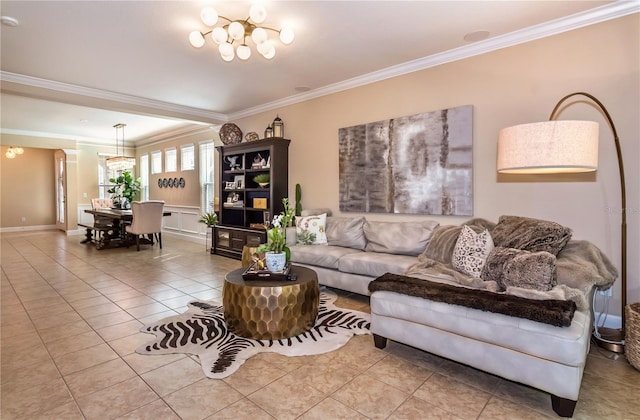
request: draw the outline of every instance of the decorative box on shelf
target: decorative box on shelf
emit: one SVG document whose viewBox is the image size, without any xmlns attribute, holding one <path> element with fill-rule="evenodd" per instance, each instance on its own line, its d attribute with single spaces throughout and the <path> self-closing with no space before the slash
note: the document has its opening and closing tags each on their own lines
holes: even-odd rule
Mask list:
<svg viewBox="0 0 640 420">
<path fill-rule="evenodd" d="M 267 199 L 265 198 L 253 198 L 253 207 L 259 209 L 267 209 Z"/>
</svg>

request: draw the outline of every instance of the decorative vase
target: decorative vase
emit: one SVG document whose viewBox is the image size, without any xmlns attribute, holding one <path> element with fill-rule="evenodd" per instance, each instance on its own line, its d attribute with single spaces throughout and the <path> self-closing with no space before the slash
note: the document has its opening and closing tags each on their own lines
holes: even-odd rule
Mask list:
<svg viewBox="0 0 640 420">
<path fill-rule="evenodd" d="M 268 270 L 272 272 L 279 272 L 283 271 L 286 261 L 286 253 L 284 252 L 276 253 L 272 251 L 265 252 L 266 265 Z"/>
</svg>

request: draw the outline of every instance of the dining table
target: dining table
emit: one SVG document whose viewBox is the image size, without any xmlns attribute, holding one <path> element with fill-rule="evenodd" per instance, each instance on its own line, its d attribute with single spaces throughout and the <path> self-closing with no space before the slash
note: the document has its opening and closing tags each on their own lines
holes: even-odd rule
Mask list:
<svg viewBox="0 0 640 420">
<path fill-rule="evenodd" d="M 86 224 L 80 224 L 78 225 L 86 228 L 86 237 L 80 242 L 84 243 L 95 242 L 97 249 L 103 249 L 109 247 L 115 247 L 128 246 L 136 242 L 127 233 L 125 227 L 133 221 L 133 214 L 132 210 L 113 208 L 102 208 L 100 209 L 85 209 L 84 212 L 93 215 L 95 219 L 100 218 L 103 222 L 99 224 L 90 225 Z M 171 211 L 163 211 L 163 216 L 171 216 Z M 148 240 L 153 245 L 153 235 L 148 235 Z M 104 220 L 110 220 L 110 223 L 105 223 Z"/>
</svg>

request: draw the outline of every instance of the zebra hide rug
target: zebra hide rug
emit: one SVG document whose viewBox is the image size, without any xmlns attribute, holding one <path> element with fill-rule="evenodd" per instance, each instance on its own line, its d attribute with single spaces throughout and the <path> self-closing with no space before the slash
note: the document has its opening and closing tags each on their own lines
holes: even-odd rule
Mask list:
<svg viewBox="0 0 640 420">
<path fill-rule="evenodd" d="M 224 320 L 222 304 L 214 302 L 191 301 L 185 313 L 162 319 L 152 324 L 143 326 L 139 331 L 153 334 L 157 337 L 153 342 L 139 347 L 135 352 L 145 355 L 152 355 L 178 353 L 186 353 L 198 356 L 205 375 L 211 378 L 220 379 L 231 375 L 249 358 L 261 352 L 274 352 L 288 356 L 300 356 L 326 353 L 340 348 L 354 335 L 370 334 L 370 315 L 362 312 L 339 308 L 334 305 L 337 295 L 321 288 L 319 310 L 315 325 L 308 331 L 292 338 L 279 340 L 256 340 L 240 337 L 229 331 Z"/>
</svg>

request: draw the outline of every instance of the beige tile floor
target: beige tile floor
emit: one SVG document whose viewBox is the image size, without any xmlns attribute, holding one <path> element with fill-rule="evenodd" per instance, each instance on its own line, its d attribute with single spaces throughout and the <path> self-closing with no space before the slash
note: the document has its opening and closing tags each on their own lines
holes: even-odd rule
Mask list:
<svg viewBox="0 0 640 420">
<path fill-rule="evenodd" d="M 147 246 L 137 253 L 134 248 L 97 251 L 93 246 L 80 244 L 81 236 L 66 237 L 61 231 L 6 233 L 1 237 L 1 419 L 13 419 L 323 419 L 519 419 L 556 418 L 546 394 L 391 341 L 385 350 L 375 349 L 371 336 L 357 336 L 341 349 L 328 354 L 293 358 L 265 353 L 248 360 L 235 374 L 221 381 L 205 378 L 195 357 L 183 355 L 141 356 L 133 350 L 152 336 L 138 332 L 139 326 L 183 310 L 190 299 L 220 299 L 224 273 L 240 266 L 238 261 L 210 255 L 203 246 L 164 235 L 164 250 Z M 621 357 L 612 361 L 611 355 L 593 347 L 589 356 L 575 419 L 640 419 L 640 374 Z M 338 291 L 338 306 L 368 311 L 368 298 Z"/>
</svg>

